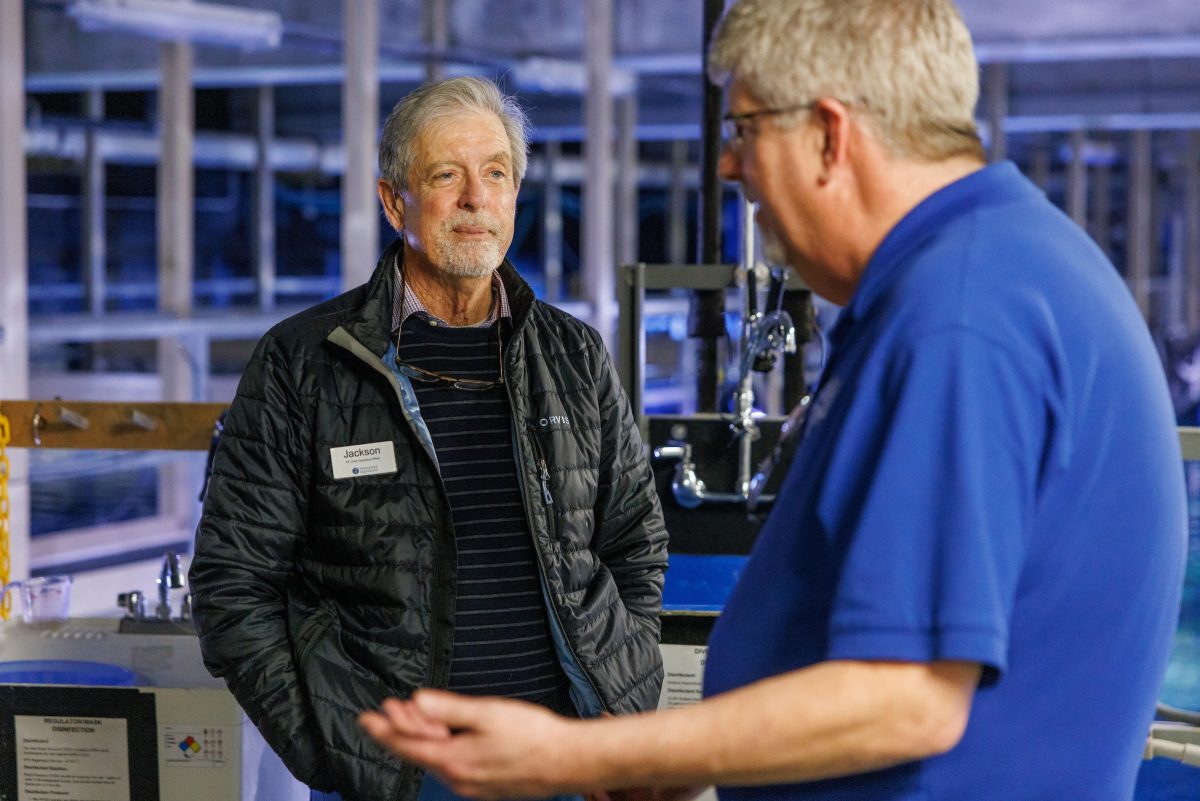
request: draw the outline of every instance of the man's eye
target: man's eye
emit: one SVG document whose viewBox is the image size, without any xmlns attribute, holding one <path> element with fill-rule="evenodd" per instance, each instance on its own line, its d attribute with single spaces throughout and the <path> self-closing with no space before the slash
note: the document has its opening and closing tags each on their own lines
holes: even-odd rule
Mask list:
<svg viewBox="0 0 1200 801">
<path fill-rule="evenodd" d="M 504 171 L 500 169 L 494 169 L 490 171 L 491 177 L 497 179 L 502 179 L 507 176 Z"/>
</svg>

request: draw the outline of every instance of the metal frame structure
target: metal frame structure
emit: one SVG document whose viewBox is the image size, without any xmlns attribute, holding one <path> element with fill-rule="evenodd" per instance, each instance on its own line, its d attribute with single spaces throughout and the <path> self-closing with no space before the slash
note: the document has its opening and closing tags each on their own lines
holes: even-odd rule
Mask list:
<svg viewBox="0 0 1200 801">
<path fill-rule="evenodd" d="M 627 396 L 644 435 L 645 431 L 644 398 L 644 368 L 646 356 L 644 321 L 647 305 L 646 292 L 651 291 L 676 289 L 724 292 L 738 287 L 738 266 L 731 264 L 674 265 L 636 263 L 622 266 L 619 272 L 618 295 L 618 342 L 617 369 Z M 803 290 L 806 286 L 789 270 L 785 290 Z"/>
<path fill-rule="evenodd" d="M 345 176 L 344 281 L 374 263 L 373 236 L 350 218 L 378 223 L 371 187 L 373 132 L 371 88 L 457 74 L 507 74 L 519 93 L 521 75 L 537 78 L 551 60 L 577 80 L 556 90 L 583 97 L 587 116 L 580 125 L 571 117 L 552 118 L 537 127 L 536 140 L 548 143 L 527 177 L 546 184 L 543 232 L 548 299 L 606 330 L 614 290 L 619 308 L 618 367 L 639 418 L 643 417 L 644 315 L 648 307 L 682 314 L 687 298 L 645 299 L 645 289 L 677 288 L 720 293 L 734 285 L 734 267 L 713 264 L 720 252 L 702 255 L 698 266 L 636 265 L 615 275 L 615 267 L 636 257 L 632 204 L 639 186 L 670 186 L 667 258 L 680 264 L 687 257 L 687 194 L 699 182 L 688 144 L 702 138 L 709 122 L 658 117 L 636 106 L 655 78 L 702 84 L 719 114 L 720 92 L 704 82 L 702 52 L 634 52 L 614 42 L 623 18 L 617 0 L 587 0 L 581 46 L 566 57 L 535 61 L 519 54 L 455 49 L 453 0 L 421 0 L 423 28 L 420 40 L 408 45 L 371 37 L 390 23 L 379 14 L 385 0 L 347 2 L 327 29 L 292 37 L 298 27 L 285 20 L 284 40 L 331 57 L 300 65 L 248 60 L 234 66 L 191 63 L 189 43 L 155 45 L 164 53 L 158 67 L 23 75 L 25 14 L 59 13 L 64 4 L 55 0 L 0 4 L 0 267 L 0 394 L 19 397 L 29 389 L 27 353 L 32 344 L 161 338 L 163 399 L 209 400 L 209 345 L 217 339 L 254 339 L 291 310 L 278 305 L 295 279 L 276 275 L 271 174 L 288 169 Z M 1136 166 L 1123 201 L 1132 209 L 1128 258 L 1132 290 L 1153 320 L 1200 328 L 1200 109 L 1148 102 L 1128 106 L 1135 113 L 1093 112 L 1083 103 L 1022 103 L 1019 65 L 1074 60 L 1200 58 L 1200 32 L 1181 35 L 1094 36 L 1030 41 L 981 41 L 976 51 L 987 68 L 983 126 L 994 157 L 1019 151 L 1035 133 L 1056 134 L 1034 161 L 1051 162 L 1050 146 L 1070 148 L 1064 206 L 1103 243 L 1110 239 L 1110 167 L 1095 155 L 1097 133 L 1129 131 Z M 28 276 L 23 218 L 28 202 L 22 154 L 70 158 L 84 167 L 83 291 L 88 315 L 26 320 Z M 192 310 L 191 222 L 195 208 L 190 171 L 200 165 L 251 172 L 255 189 L 254 266 L 257 296 L 256 307 L 212 316 Z M 112 315 L 105 308 L 117 295 L 105 286 L 104 166 L 129 163 L 163 164 L 159 314 Z M 276 87 L 341 83 L 346 88 L 340 129 L 345 143 L 284 136 Z M 254 123 L 238 133 L 199 132 L 184 113 L 196 88 L 256 87 Z M 563 236 L 559 189 L 581 184 L 586 194 L 583 302 L 561 304 Z M 105 119 L 105 91 L 161 89 L 160 133 L 126 129 Z M 43 120 L 26 108 L 24 92 L 87 92 L 86 112 L 78 121 Z M 1178 263 L 1163 264 L 1154 228 L 1164 216 L 1154 177 L 1171 170 L 1173 197 L 1182 203 L 1167 223 L 1183 254 Z M 638 144 L 652 141 L 672 141 L 670 163 L 650 164 L 639 157 Z M 563 156 L 561 144 L 587 141 L 584 157 Z M 716 140 L 709 136 L 700 160 L 711 174 Z M 1185 151 L 1162 153 L 1179 138 L 1170 131 L 1190 131 Z M 700 227 L 709 246 L 718 231 L 711 221 Z M 18 510 L 28 503 L 28 484 L 12 500 Z M 18 489 L 28 469 L 14 461 Z M 715 15 L 725 6 L 720 0 L 704 0 Z M 716 349 L 702 362 L 716 370 Z"/>
</svg>

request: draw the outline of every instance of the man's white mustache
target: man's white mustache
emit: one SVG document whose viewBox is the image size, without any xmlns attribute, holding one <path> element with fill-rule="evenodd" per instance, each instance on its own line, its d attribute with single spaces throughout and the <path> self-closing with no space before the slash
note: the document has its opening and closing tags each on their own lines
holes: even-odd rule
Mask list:
<svg viewBox="0 0 1200 801">
<path fill-rule="evenodd" d="M 484 228 L 490 233 L 495 234 L 499 227 L 498 221 L 487 215 L 460 215 L 446 221 L 443 227 L 447 231 L 451 231 L 456 228 L 463 227 Z"/>
</svg>

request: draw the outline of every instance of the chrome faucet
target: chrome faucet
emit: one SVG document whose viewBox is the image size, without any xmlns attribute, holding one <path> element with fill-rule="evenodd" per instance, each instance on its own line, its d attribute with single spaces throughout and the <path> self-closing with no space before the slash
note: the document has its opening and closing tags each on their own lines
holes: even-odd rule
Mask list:
<svg viewBox="0 0 1200 801">
<path fill-rule="evenodd" d="M 169 550 L 165 552 L 157 581 L 159 602 L 156 608 L 156 618 L 163 620 L 171 620 L 170 590 L 182 588 L 184 584 L 178 555 Z"/>
<path fill-rule="evenodd" d="M 133 590 L 128 592 L 118 594 L 117 603 L 119 607 L 125 610 L 125 618 L 133 620 L 143 620 L 145 617 L 145 599 L 142 592 L 137 590 Z"/>
<path fill-rule="evenodd" d="M 683 508 L 692 509 L 697 507 L 707 500 L 711 500 L 714 495 L 706 492 L 706 486 L 703 480 L 699 478 L 695 471 L 695 465 L 692 459 L 692 446 L 686 443 L 679 445 L 671 445 L 658 448 L 652 452 L 655 459 L 679 459 L 672 485 L 672 491 L 677 503 Z"/>
</svg>

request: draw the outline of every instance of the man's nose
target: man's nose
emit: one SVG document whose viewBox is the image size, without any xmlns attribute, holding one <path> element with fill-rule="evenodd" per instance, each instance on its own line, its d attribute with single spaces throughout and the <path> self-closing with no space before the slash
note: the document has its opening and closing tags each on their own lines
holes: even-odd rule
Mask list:
<svg viewBox="0 0 1200 801">
<path fill-rule="evenodd" d="M 741 182 L 740 159 L 734 151 L 728 144 L 722 146 L 718 160 L 717 171 L 719 177 L 723 180 L 733 182 Z"/>
<path fill-rule="evenodd" d="M 473 210 L 481 208 L 486 205 L 487 195 L 487 189 L 483 182 L 478 176 L 468 175 L 464 181 L 459 201 L 460 207 Z"/>
</svg>

